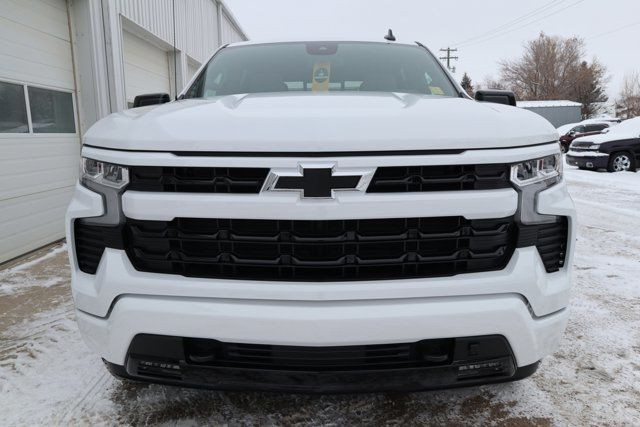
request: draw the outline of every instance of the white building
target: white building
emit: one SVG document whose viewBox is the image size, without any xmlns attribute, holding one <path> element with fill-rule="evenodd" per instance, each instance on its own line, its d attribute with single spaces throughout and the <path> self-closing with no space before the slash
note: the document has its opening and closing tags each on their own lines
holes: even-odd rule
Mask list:
<svg viewBox="0 0 640 427">
<path fill-rule="evenodd" d="M 218 46 L 247 38 L 223 2 L 215 0 L 0 0 L 0 263 L 64 237 L 63 216 L 77 178 L 81 136 L 91 124 L 107 114 L 127 108 L 139 93 L 165 92 L 173 95 L 181 90 L 200 66 Z"/>
<path fill-rule="evenodd" d="M 550 100 L 546 101 L 517 101 L 517 106 L 529 110 L 538 114 L 545 118 L 556 128 L 565 124 L 578 122 L 582 120 L 581 110 L 582 106 L 580 103 L 566 100 Z"/>
</svg>

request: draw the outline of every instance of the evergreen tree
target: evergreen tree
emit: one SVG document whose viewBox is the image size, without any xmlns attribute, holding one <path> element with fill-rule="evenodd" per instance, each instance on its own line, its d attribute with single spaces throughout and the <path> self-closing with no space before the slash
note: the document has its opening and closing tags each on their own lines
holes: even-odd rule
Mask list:
<svg viewBox="0 0 640 427">
<path fill-rule="evenodd" d="M 474 90 L 471 79 L 465 71 L 461 81 L 461 85 L 469 96 L 473 96 Z"/>
</svg>

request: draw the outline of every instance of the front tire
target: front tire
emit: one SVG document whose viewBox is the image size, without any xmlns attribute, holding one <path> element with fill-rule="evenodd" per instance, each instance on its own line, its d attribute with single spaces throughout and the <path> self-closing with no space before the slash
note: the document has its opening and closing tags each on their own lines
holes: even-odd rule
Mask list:
<svg viewBox="0 0 640 427">
<path fill-rule="evenodd" d="M 633 157 L 630 153 L 626 152 L 617 152 L 610 155 L 609 163 L 607 169 L 610 172 L 635 171 L 635 162 Z"/>
</svg>

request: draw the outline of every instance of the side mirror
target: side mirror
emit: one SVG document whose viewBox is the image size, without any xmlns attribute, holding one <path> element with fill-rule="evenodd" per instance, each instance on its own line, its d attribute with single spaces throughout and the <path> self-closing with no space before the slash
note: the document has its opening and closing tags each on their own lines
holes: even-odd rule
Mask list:
<svg viewBox="0 0 640 427">
<path fill-rule="evenodd" d="M 171 101 L 170 96 L 165 93 L 155 93 L 153 94 L 147 94 L 139 95 L 134 98 L 133 108 L 151 105 L 161 104 L 166 103 Z"/>
<path fill-rule="evenodd" d="M 490 102 L 508 105 L 516 106 L 516 98 L 514 92 L 505 90 L 478 90 L 475 94 L 475 100 L 482 102 Z"/>
</svg>

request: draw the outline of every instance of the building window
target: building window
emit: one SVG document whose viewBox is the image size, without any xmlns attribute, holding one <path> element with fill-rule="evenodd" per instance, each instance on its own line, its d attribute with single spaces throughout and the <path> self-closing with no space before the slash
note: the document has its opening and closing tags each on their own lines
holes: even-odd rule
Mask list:
<svg viewBox="0 0 640 427">
<path fill-rule="evenodd" d="M 72 94 L 71 93 L 52 90 L 35 87 L 28 87 L 29 101 L 31 114 L 33 133 L 75 133 L 75 125 Z"/>
<path fill-rule="evenodd" d="M 26 106 L 24 92 L 24 88 L 22 85 L 0 82 L 0 133 L 28 133 L 29 131 Z"/>
</svg>

